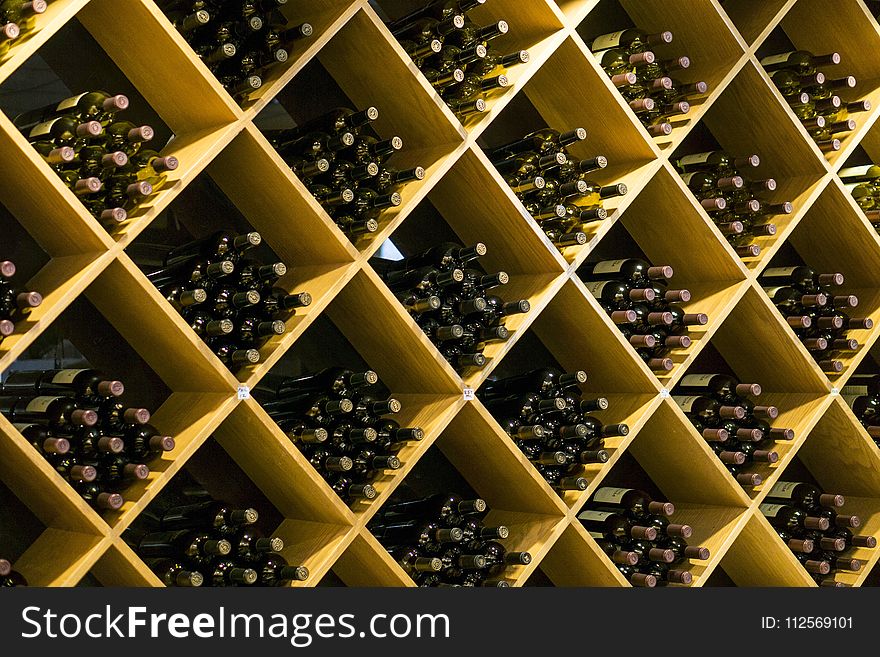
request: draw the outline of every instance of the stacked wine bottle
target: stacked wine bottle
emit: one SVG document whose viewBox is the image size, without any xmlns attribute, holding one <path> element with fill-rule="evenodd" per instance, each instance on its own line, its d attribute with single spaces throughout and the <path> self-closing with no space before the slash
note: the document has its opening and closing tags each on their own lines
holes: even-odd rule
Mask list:
<svg viewBox="0 0 880 657">
<path fill-rule="evenodd" d="M 880 445 L 880 375 L 864 374 L 855 374 L 849 378 L 847 383 L 841 390 L 841 394 L 856 416 L 876 444 Z"/>
<path fill-rule="evenodd" d="M 41 305 L 43 298 L 41 294 L 35 291 L 26 291 L 15 285 L 12 279 L 15 275 L 17 269 L 12 261 L 0 261 L 0 343 L 14 332 L 16 323 L 25 319 L 32 309 Z"/>
<path fill-rule="evenodd" d="M 424 431 L 417 427 L 403 427 L 389 416 L 402 411 L 401 403 L 395 398 L 382 398 L 377 394 L 379 379 L 374 371 L 356 372 L 340 367 L 331 367 L 314 374 L 282 379 L 274 388 L 264 383 L 253 391 L 261 405 L 345 503 L 350 504 L 375 498 L 377 493 L 371 483 L 388 472 L 401 468 L 401 461 L 396 455 L 408 442 L 422 440 Z"/>
<path fill-rule="evenodd" d="M 607 219 L 607 212 L 602 206 L 604 200 L 627 194 L 627 186 L 621 183 L 603 186 L 586 178 L 588 174 L 606 167 L 609 161 L 602 155 L 582 160 L 572 159 L 567 147 L 585 140 L 588 134 L 582 127 L 563 133 L 546 127 L 507 144 L 485 149 L 488 157 L 551 241 L 559 248 L 586 244 L 585 225 Z"/>
<path fill-rule="evenodd" d="M 729 471 L 743 487 L 755 487 L 762 483 L 762 475 L 750 471 L 759 463 L 772 464 L 779 460 L 779 454 L 772 449 L 776 440 L 791 440 L 795 437 L 792 428 L 771 428 L 769 421 L 776 419 L 780 411 L 773 405 L 756 405 L 751 398 L 757 398 L 761 393 L 761 386 L 757 383 L 742 383 L 730 375 L 706 373 L 685 375 L 674 391 L 673 398 Z"/>
<path fill-rule="evenodd" d="M 62 369 L 58 370 L 15 370 L 8 373 L 0 389 L 0 411 L 33 446 L 77 491 L 96 510 L 119 510 L 124 502 L 123 493 L 133 482 L 145 480 L 150 472 L 147 463 L 175 447 L 174 438 L 162 434 L 149 423 L 150 413 L 146 408 L 127 408 L 120 399 L 125 389 L 121 381 L 108 379 L 101 372 L 91 369 Z"/>
<path fill-rule="evenodd" d="M 763 288 L 823 371 L 832 374 L 838 374 L 844 370 L 844 364 L 839 358 L 851 355 L 861 347 L 856 339 L 846 337 L 849 330 L 873 328 L 873 321 L 869 318 L 854 318 L 848 313 L 860 303 L 857 296 L 843 293 L 844 277 L 841 273 L 818 273 L 808 266 L 775 267 L 765 270 L 759 279 Z"/>
<path fill-rule="evenodd" d="M 484 4 L 488 0 L 432 0 L 425 6 L 387 24 L 393 35 L 454 113 L 462 120 L 488 111 L 486 99 L 501 92 L 511 84 L 507 74 L 509 68 L 529 62 L 529 51 L 522 50 L 507 54 L 494 53 L 491 41 L 509 32 L 508 21 L 500 20 L 488 25 L 480 25 L 474 22 L 469 14 L 471 10 Z"/>
<path fill-rule="evenodd" d="M 690 585 L 694 578 L 687 569 L 689 559 L 708 560 L 711 552 L 705 547 L 688 545 L 686 540 L 694 531 L 689 525 L 671 523 L 669 519 L 675 511 L 673 503 L 654 501 L 646 492 L 635 489 L 614 487 L 602 487 L 597 490 L 588 504 L 576 517 L 624 576 L 633 586 L 646 587 L 664 586 L 670 584 Z"/>
<path fill-rule="evenodd" d="M 360 112 L 340 107 L 295 128 L 264 131 L 268 140 L 344 233 L 354 241 L 364 235 L 377 232 L 383 210 L 401 205 L 402 197 L 399 191 L 406 182 L 425 179 L 426 171 L 421 165 L 404 171 L 387 166 L 388 159 L 403 148 L 403 141 L 398 135 L 380 141 L 369 125 L 379 117 L 378 108 L 370 107 Z"/>
<path fill-rule="evenodd" d="M 578 270 L 578 275 L 585 281 L 587 289 L 607 313 L 620 331 L 652 370 L 666 372 L 674 368 L 673 360 L 667 355 L 670 350 L 688 348 L 693 342 L 687 334 L 689 326 L 705 325 L 709 320 L 705 313 L 689 313 L 678 303 L 691 301 L 691 293 L 685 289 L 669 289 L 668 282 L 674 274 L 671 266 L 654 266 L 639 258 L 622 259 L 587 263 Z"/>
<path fill-rule="evenodd" d="M 164 266 L 147 274 L 150 280 L 228 368 L 234 371 L 240 367 L 261 362 L 260 348 L 270 337 L 281 335 L 286 331 L 285 319 L 297 308 L 308 306 L 313 298 L 306 292 L 291 294 L 277 286 L 278 279 L 288 272 L 283 262 L 265 263 L 248 255 L 263 242 L 260 233 L 254 232 L 238 235 L 229 231 L 219 231 L 212 235 L 172 249 L 164 257 Z"/>
<path fill-rule="evenodd" d="M 113 95 L 103 91 L 94 91 L 77 95 L 18 115 L 12 121 L 63 182 L 80 200 L 87 209 L 108 228 L 125 222 L 143 204 L 162 188 L 169 186 L 168 173 L 179 167 L 179 160 L 173 156 L 164 156 L 144 145 L 154 137 L 154 129 L 147 125 L 139 126 L 119 118 L 119 113 L 129 107 L 129 99 L 121 94 Z"/>
<path fill-rule="evenodd" d="M 184 505 L 168 508 L 158 517 L 150 517 L 149 512 L 144 518 L 150 529 L 130 529 L 125 532 L 124 539 L 166 586 L 196 587 L 201 586 L 286 586 L 292 581 L 305 581 L 310 573 L 305 566 L 291 566 L 279 552 L 284 548 L 284 541 L 277 537 L 265 537 L 254 525 L 259 517 L 257 510 L 251 508 L 237 509 L 226 503 L 215 500 L 203 490 L 198 499 Z"/>
<path fill-rule="evenodd" d="M 875 230 L 880 231 L 880 166 L 869 164 L 843 168 L 838 173 L 845 187 L 865 213 Z"/>
<path fill-rule="evenodd" d="M 9 587 L 29 586 L 25 577 L 18 572 L 14 570 L 10 561 L 6 559 L 0 558 L 0 588 Z"/>
<path fill-rule="evenodd" d="M 23 41 L 33 35 L 36 27 L 38 16 L 46 12 L 50 0 L 14 0 L 5 2 L 0 7 L 0 57 L 5 56 L 14 45 Z"/>
<path fill-rule="evenodd" d="M 532 559 L 529 552 L 507 550 L 501 541 L 507 539 L 510 532 L 506 526 L 485 526 L 483 519 L 489 508 L 483 499 L 466 500 L 454 493 L 440 494 L 425 498 L 388 504 L 381 509 L 370 524 L 370 530 L 420 587 L 509 587 L 511 583 L 503 577 L 508 566 L 528 565 Z"/>
<path fill-rule="evenodd" d="M 678 158 L 674 163 L 686 184 L 739 256 L 745 259 L 757 257 L 761 251 L 761 245 L 753 240 L 775 236 L 778 227 L 767 218 L 776 215 L 787 215 L 793 212 L 793 205 L 788 201 L 768 203 L 766 197 L 777 189 L 776 179 L 753 179 L 747 173 L 760 165 L 760 158 L 755 154 L 739 157 L 719 150 L 688 155 Z"/>
<path fill-rule="evenodd" d="M 473 267 L 477 259 L 487 253 L 487 247 L 482 242 L 468 248 L 455 243 L 441 243 L 421 253 L 399 260 L 375 258 L 370 261 L 395 295 L 452 366 L 461 374 L 471 368 L 483 368 L 488 362 L 483 352 L 489 344 L 507 341 L 511 334 L 505 325 L 506 318 L 514 314 L 527 313 L 531 308 L 527 299 L 506 302 L 499 296 L 487 292 L 508 283 L 509 277 L 505 271 L 487 274 Z"/>
<path fill-rule="evenodd" d="M 836 52 L 818 56 L 806 50 L 796 50 L 761 58 L 760 62 L 822 152 L 829 153 L 840 149 L 840 137 L 854 130 L 857 124 L 851 115 L 871 110 L 871 103 L 867 100 L 842 100 L 839 94 L 848 95 L 857 85 L 856 77 L 849 75 L 829 80 L 823 70 L 841 63 L 841 55 Z"/>
<path fill-rule="evenodd" d="M 477 395 L 519 448 L 553 488 L 560 492 L 586 490 L 589 482 L 584 476 L 584 464 L 608 462 L 609 454 L 604 448 L 604 438 L 614 436 L 626 436 L 630 428 L 625 424 L 605 425 L 591 414 L 608 410 L 608 400 L 604 398 L 582 399 L 581 385 L 587 381 L 587 373 L 582 371 L 566 373 L 554 368 L 541 368 L 516 376 L 488 381 L 480 387 Z"/>
<path fill-rule="evenodd" d="M 312 36 L 313 28 L 308 22 L 290 27 L 281 10 L 288 0 L 159 0 L 159 4 L 170 20 L 231 96 L 242 104 L 248 101 L 250 96 L 262 86 L 264 79 L 289 58 L 289 51 L 296 41 Z"/>
<path fill-rule="evenodd" d="M 675 79 L 690 67 L 691 61 L 687 56 L 659 59 L 653 50 L 663 49 L 674 40 L 671 31 L 650 34 L 635 27 L 595 37 L 589 46 L 617 89 L 652 136 L 657 137 L 670 135 L 673 129 L 673 123 L 687 121 L 683 118 L 690 110 L 691 105 L 703 101 L 709 86 L 703 81 L 685 83 Z"/>
<path fill-rule="evenodd" d="M 861 525 L 861 519 L 855 515 L 847 515 L 838 511 L 845 503 L 844 496 L 825 493 L 811 483 L 778 481 L 772 488 L 759 508 L 787 546 L 820 586 L 840 587 L 845 585 L 834 579 L 834 572 L 858 572 L 864 564 L 858 559 L 853 558 L 850 551 L 855 547 L 874 548 L 878 543 L 873 536 L 854 535 L 853 530 Z"/>
</svg>

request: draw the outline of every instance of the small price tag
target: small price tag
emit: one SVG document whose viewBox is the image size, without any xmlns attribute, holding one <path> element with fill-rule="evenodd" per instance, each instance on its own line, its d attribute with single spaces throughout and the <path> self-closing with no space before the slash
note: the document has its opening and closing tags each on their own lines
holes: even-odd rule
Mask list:
<svg viewBox="0 0 880 657">
<path fill-rule="evenodd" d="M 470 388 L 463 388 L 463 396 L 464 400 L 469 401 L 475 399 L 475 393 L 474 389 Z"/>
<path fill-rule="evenodd" d="M 250 398 L 250 388 L 245 385 L 239 385 L 237 389 L 237 398 L 240 400 L 246 400 Z"/>
<path fill-rule="evenodd" d="M 664 388 L 662 388 L 659 393 L 661 398 L 668 398 L 670 397 L 670 393 L 668 389 Z"/>
<path fill-rule="evenodd" d="M 830 391 L 830 393 L 832 396 L 837 395 L 840 393 L 839 388 L 835 387 L 833 387 Z"/>
</svg>

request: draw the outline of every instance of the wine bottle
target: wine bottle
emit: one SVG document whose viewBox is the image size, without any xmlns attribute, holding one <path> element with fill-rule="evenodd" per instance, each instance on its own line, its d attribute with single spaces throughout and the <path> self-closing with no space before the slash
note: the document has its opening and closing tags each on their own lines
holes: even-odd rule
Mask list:
<svg viewBox="0 0 880 657">
<path fill-rule="evenodd" d="M 258 519 L 258 512 L 253 508 L 235 509 L 221 502 L 208 501 L 199 503 L 171 508 L 162 515 L 161 526 L 165 530 L 204 528 L 210 528 L 222 534 L 230 533 L 239 527 L 256 523 Z"/>
<path fill-rule="evenodd" d="M 61 430 L 74 426 L 94 426 L 98 421 L 98 415 L 95 411 L 78 407 L 76 401 L 66 396 L 49 396 L 27 397 L 4 396 L 0 398 L 0 412 L 7 416 L 13 422 L 29 422 L 46 424 L 54 429 Z"/>
<path fill-rule="evenodd" d="M 625 509 L 632 517 L 641 518 L 649 514 L 662 514 L 670 517 L 674 512 L 673 503 L 655 501 L 646 493 L 637 489 L 610 487 L 601 487 L 594 493 L 592 501 L 596 503 Z"/>
<path fill-rule="evenodd" d="M 120 397 L 124 391 L 123 382 L 116 380 L 107 380 L 101 372 L 91 369 L 67 369 L 63 370 L 19 370 L 10 372 L 0 388 L 4 394 L 18 394 L 25 395 L 31 393 L 47 395 L 64 395 L 94 397 Z"/>
<path fill-rule="evenodd" d="M 299 581 L 306 581 L 309 576 L 309 570 L 304 566 L 292 566 L 279 554 L 265 553 L 262 558 L 254 565 L 259 577 L 259 584 L 262 586 L 285 586 L 288 582 Z"/>
<path fill-rule="evenodd" d="M 185 564 L 180 561 L 172 559 L 161 558 L 159 559 L 150 559 L 146 561 L 147 566 L 158 576 L 165 586 L 200 587 L 204 582 L 204 578 L 203 574 L 197 571 L 188 570 Z"/>
<path fill-rule="evenodd" d="M 612 48 L 622 48 L 630 52 L 642 52 L 656 46 L 661 46 L 672 42 L 673 38 L 672 32 L 667 31 L 651 34 L 636 28 L 631 28 L 601 35 L 593 39 L 589 47 L 594 54 Z"/>
<path fill-rule="evenodd" d="M 652 266 L 646 261 L 636 258 L 604 261 L 592 263 L 585 263 L 578 272 L 582 279 L 592 281 L 623 280 L 635 286 L 646 286 L 654 279 L 670 279 L 673 274 L 672 268 L 668 266 Z"/>
<path fill-rule="evenodd" d="M 806 511 L 790 505 L 765 503 L 760 505 L 759 509 L 768 520 L 772 526 L 789 531 L 795 534 L 805 529 L 825 531 L 829 526 L 827 518 L 809 516 Z"/>
<path fill-rule="evenodd" d="M 766 496 L 785 504 L 793 504 L 805 510 L 811 511 L 819 507 L 835 508 L 843 506 L 845 502 L 843 496 L 834 494 L 826 494 L 812 484 L 800 482 L 777 481 Z"/>
</svg>

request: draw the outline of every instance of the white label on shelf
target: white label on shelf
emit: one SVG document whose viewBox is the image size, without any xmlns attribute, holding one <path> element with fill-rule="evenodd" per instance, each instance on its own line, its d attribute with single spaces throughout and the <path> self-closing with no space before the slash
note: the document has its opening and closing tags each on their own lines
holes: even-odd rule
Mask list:
<svg viewBox="0 0 880 657">
<path fill-rule="evenodd" d="M 608 512 L 593 510 L 584 510 L 577 516 L 579 520 L 587 520 L 601 522 L 605 521 L 609 516 L 614 515 L 614 512 Z"/>
<path fill-rule="evenodd" d="M 875 167 L 877 165 L 871 164 L 845 168 L 840 170 L 838 175 L 842 178 L 861 176 L 865 176 L 871 168 Z"/>
<path fill-rule="evenodd" d="M 693 405 L 696 400 L 700 399 L 700 396 L 696 395 L 692 395 L 690 396 L 673 396 L 672 399 L 681 407 L 684 412 L 691 412 Z"/>
<path fill-rule="evenodd" d="M 48 135 L 51 133 L 51 128 L 54 123 L 64 117 L 59 117 L 45 122 L 40 123 L 33 127 L 29 134 L 29 138 L 33 138 Z"/>
<path fill-rule="evenodd" d="M 52 402 L 60 398 L 55 396 L 41 396 L 33 399 L 29 402 L 25 409 L 28 412 L 44 412 Z"/>
<path fill-rule="evenodd" d="M 237 389 L 237 398 L 240 400 L 245 400 L 250 398 L 250 388 L 245 385 L 239 385 Z"/>
<path fill-rule="evenodd" d="M 613 281 L 597 281 L 593 282 L 585 283 L 586 289 L 597 299 L 601 298 L 604 287 Z"/>
<path fill-rule="evenodd" d="M 763 66 L 782 64 L 787 62 L 792 52 L 787 52 L 782 54 L 769 56 L 765 57 L 760 60 L 760 64 Z"/>
<path fill-rule="evenodd" d="M 623 265 L 626 261 L 626 259 L 620 259 L 616 260 L 611 260 L 599 262 L 594 266 L 593 273 L 597 274 L 614 273 L 619 273 L 621 270 Z"/>
<path fill-rule="evenodd" d="M 82 372 L 86 371 L 86 369 L 65 369 L 57 372 L 52 379 L 52 383 L 59 384 L 72 384 L 76 376 Z"/>
<path fill-rule="evenodd" d="M 770 504 L 760 504 L 759 509 L 764 516 L 771 517 L 776 517 L 780 510 L 784 509 L 786 505 Z"/>
<path fill-rule="evenodd" d="M 865 396 L 869 394 L 868 386 L 848 384 L 841 389 L 840 394 L 846 397 L 850 397 Z"/>
<path fill-rule="evenodd" d="M 475 392 L 473 388 L 467 387 L 463 389 L 463 397 L 465 401 L 470 401 L 475 399 Z"/>
<path fill-rule="evenodd" d="M 776 267 L 774 268 L 769 268 L 763 272 L 763 276 L 778 277 L 787 277 L 792 275 L 798 267 Z"/>
<path fill-rule="evenodd" d="M 68 98 L 60 102 L 56 107 L 56 111 L 62 111 L 76 107 L 80 99 L 89 94 L 88 92 L 81 94 Z"/>
<path fill-rule="evenodd" d="M 626 488 L 604 487 L 597 490 L 593 498 L 593 501 L 602 503 L 619 504 L 622 497 L 631 489 Z"/>
<path fill-rule="evenodd" d="M 696 386 L 703 387 L 707 386 L 714 376 L 717 376 L 714 374 L 694 374 L 685 376 L 680 380 L 680 385 L 685 386 Z"/>
<path fill-rule="evenodd" d="M 626 30 L 621 30 L 596 37 L 591 45 L 591 50 L 594 52 L 618 47 L 620 43 L 620 38 Z"/>
<path fill-rule="evenodd" d="M 707 162 L 713 151 L 698 153 L 684 156 L 678 160 L 679 165 L 685 166 L 692 164 L 701 164 Z"/>
<path fill-rule="evenodd" d="M 771 489 L 768 494 L 769 497 L 791 499 L 794 493 L 795 487 L 799 484 L 796 482 L 778 481 Z"/>
<path fill-rule="evenodd" d="M 836 387 L 832 387 L 830 391 L 830 394 L 833 396 L 839 395 L 840 394 L 840 390 Z"/>
<path fill-rule="evenodd" d="M 660 397 L 665 399 L 670 397 L 670 393 L 668 389 L 664 387 L 665 388 L 661 388 L 660 393 L 659 392 Z"/>
</svg>

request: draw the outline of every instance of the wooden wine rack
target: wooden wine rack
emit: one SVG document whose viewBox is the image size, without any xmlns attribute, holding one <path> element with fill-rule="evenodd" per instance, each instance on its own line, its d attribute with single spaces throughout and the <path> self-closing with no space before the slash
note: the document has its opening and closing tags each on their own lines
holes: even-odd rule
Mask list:
<svg viewBox="0 0 880 657">
<path fill-rule="evenodd" d="M 513 86 L 489 102 L 489 111 L 461 125 L 406 56 L 367 0 L 292 0 L 285 11 L 292 24 L 308 20 L 316 29 L 243 109 L 233 101 L 151 0 L 53 0 L 33 37 L 14 48 L 0 68 L 1 84 L 69 22 L 78 20 L 177 137 L 164 149 L 180 158 L 175 184 L 124 227 L 108 234 L 26 143 L 7 115 L 0 113 L 0 200 L 48 258 L 28 284 L 46 300 L 0 347 L 2 373 L 83 294 L 170 390 L 153 423 L 177 439 L 177 448 L 159 461 L 120 512 L 101 516 L 91 509 L 6 420 L 0 416 L 0 479 L 44 527 L 15 562 L 33 586 L 75 586 L 89 575 L 105 585 L 162 586 L 119 536 L 211 436 L 284 518 L 278 529 L 289 561 L 310 567 L 311 578 L 294 586 L 315 586 L 330 570 L 347 585 L 412 586 L 412 582 L 367 530 L 365 525 L 433 444 L 492 508 L 491 519 L 511 527 L 510 548 L 530 550 L 535 561 L 509 574 L 523 586 L 538 569 L 557 586 L 629 586 L 574 516 L 622 459 L 634 459 L 663 496 L 677 505 L 676 521 L 694 525 L 694 542 L 710 547 L 711 560 L 693 563 L 694 585 L 816 586 L 756 508 L 770 487 L 796 459 L 822 487 L 847 496 L 846 511 L 863 517 L 861 532 L 880 536 L 880 452 L 836 392 L 854 370 L 880 371 L 871 351 L 880 333 L 880 240 L 835 173 L 858 148 L 880 163 L 880 62 L 880 27 L 861 0 L 694 0 L 494 0 L 472 13 L 476 20 L 507 19 L 512 31 L 497 42 L 501 50 L 529 49 L 532 61 L 512 71 Z M 207 174 L 293 271 L 281 282 L 292 290 L 308 290 L 315 298 L 265 350 L 265 361 L 235 376 L 227 370 L 147 280 L 125 249 L 197 177 Z M 403 422 L 424 427 L 426 438 L 402 451 L 403 469 L 377 483 L 378 499 L 347 508 L 253 399 L 239 399 L 238 386 L 255 386 L 318 318 L 329 318 L 404 405 Z M 379 233 L 353 247 L 277 155 L 252 121 L 315 58 L 356 106 L 380 106 L 379 133 L 401 135 L 407 145 L 399 164 L 426 165 L 427 178 L 404 188 L 404 204 L 384 215 Z M 510 322 L 512 340 L 488 348 L 489 366 L 462 379 L 411 320 L 367 262 L 422 201 L 429 201 L 463 242 L 487 242 L 486 266 L 510 272 L 509 298 L 529 297 L 533 311 Z M 588 467 L 589 490 L 557 496 L 477 400 L 467 400 L 463 390 L 478 387 L 526 334 L 538 339 L 564 368 L 588 370 L 587 390 L 610 398 L 609 420 L 629 422 L 629 436 L 610 439 L 611 461 Z M 518 124 L 521 104 L 531 105 L 547 126 L 588 128 L 575 156 L 606 155 L 612 165 L 600 177 L 629 186 L 585 246 L 556 251 L 491 165 L 476 140 L 488 129 L 521 134 L 538 126 Z M 575 270 L 592 254 L 609 252 L 620 235 L 627 236 L 654 262 L 673 265 L 676 284 L 693 290 L 691 306 L 711 317 L 690 348 L 674 353 L 675 368 L 659 378 L 647 368 L 584 287 Z M 795 428 L 795 441 L 778 444 L 780 462 L 764 470 L 765 484 L 752 492 L 739 487 L 667 394 L 709 344 L 743 380 L 758 381 L 782 413 L 777 425 Z M 795 213 L 779 220 L 779 232 L 754 261 L 740 261 L 668 162 L 698 125 L 729 152 L 761 154 L 761 173 L 780 180 L 780 197 L 794 201 Z M 678 50 L 694 62 L 686 77 L 708 81 L 711 93 L 667 139 L 652 139 L 616 92 L 583 40 L 617 26 L 628 21 L 647 30 L 671 29 Z M 876 328 L 854 335 L 864 345 L 832 379 L 821 371 L 761 290 L 756 278 L 771 260 L 792 250 L 816 269 L 841 271 Z M 766 40 L 783 33 L 796 48 L 838 52 L 875 109 L 861 115 L 839 152 L 823 157 L 762 69 L 757 54 Z M 868 566 L 839 580 L 858 586 L 871 581 L 880 549 L 860 551 Z M 417 0 L 379 0 L 395 12 Z"/>
</svg>

